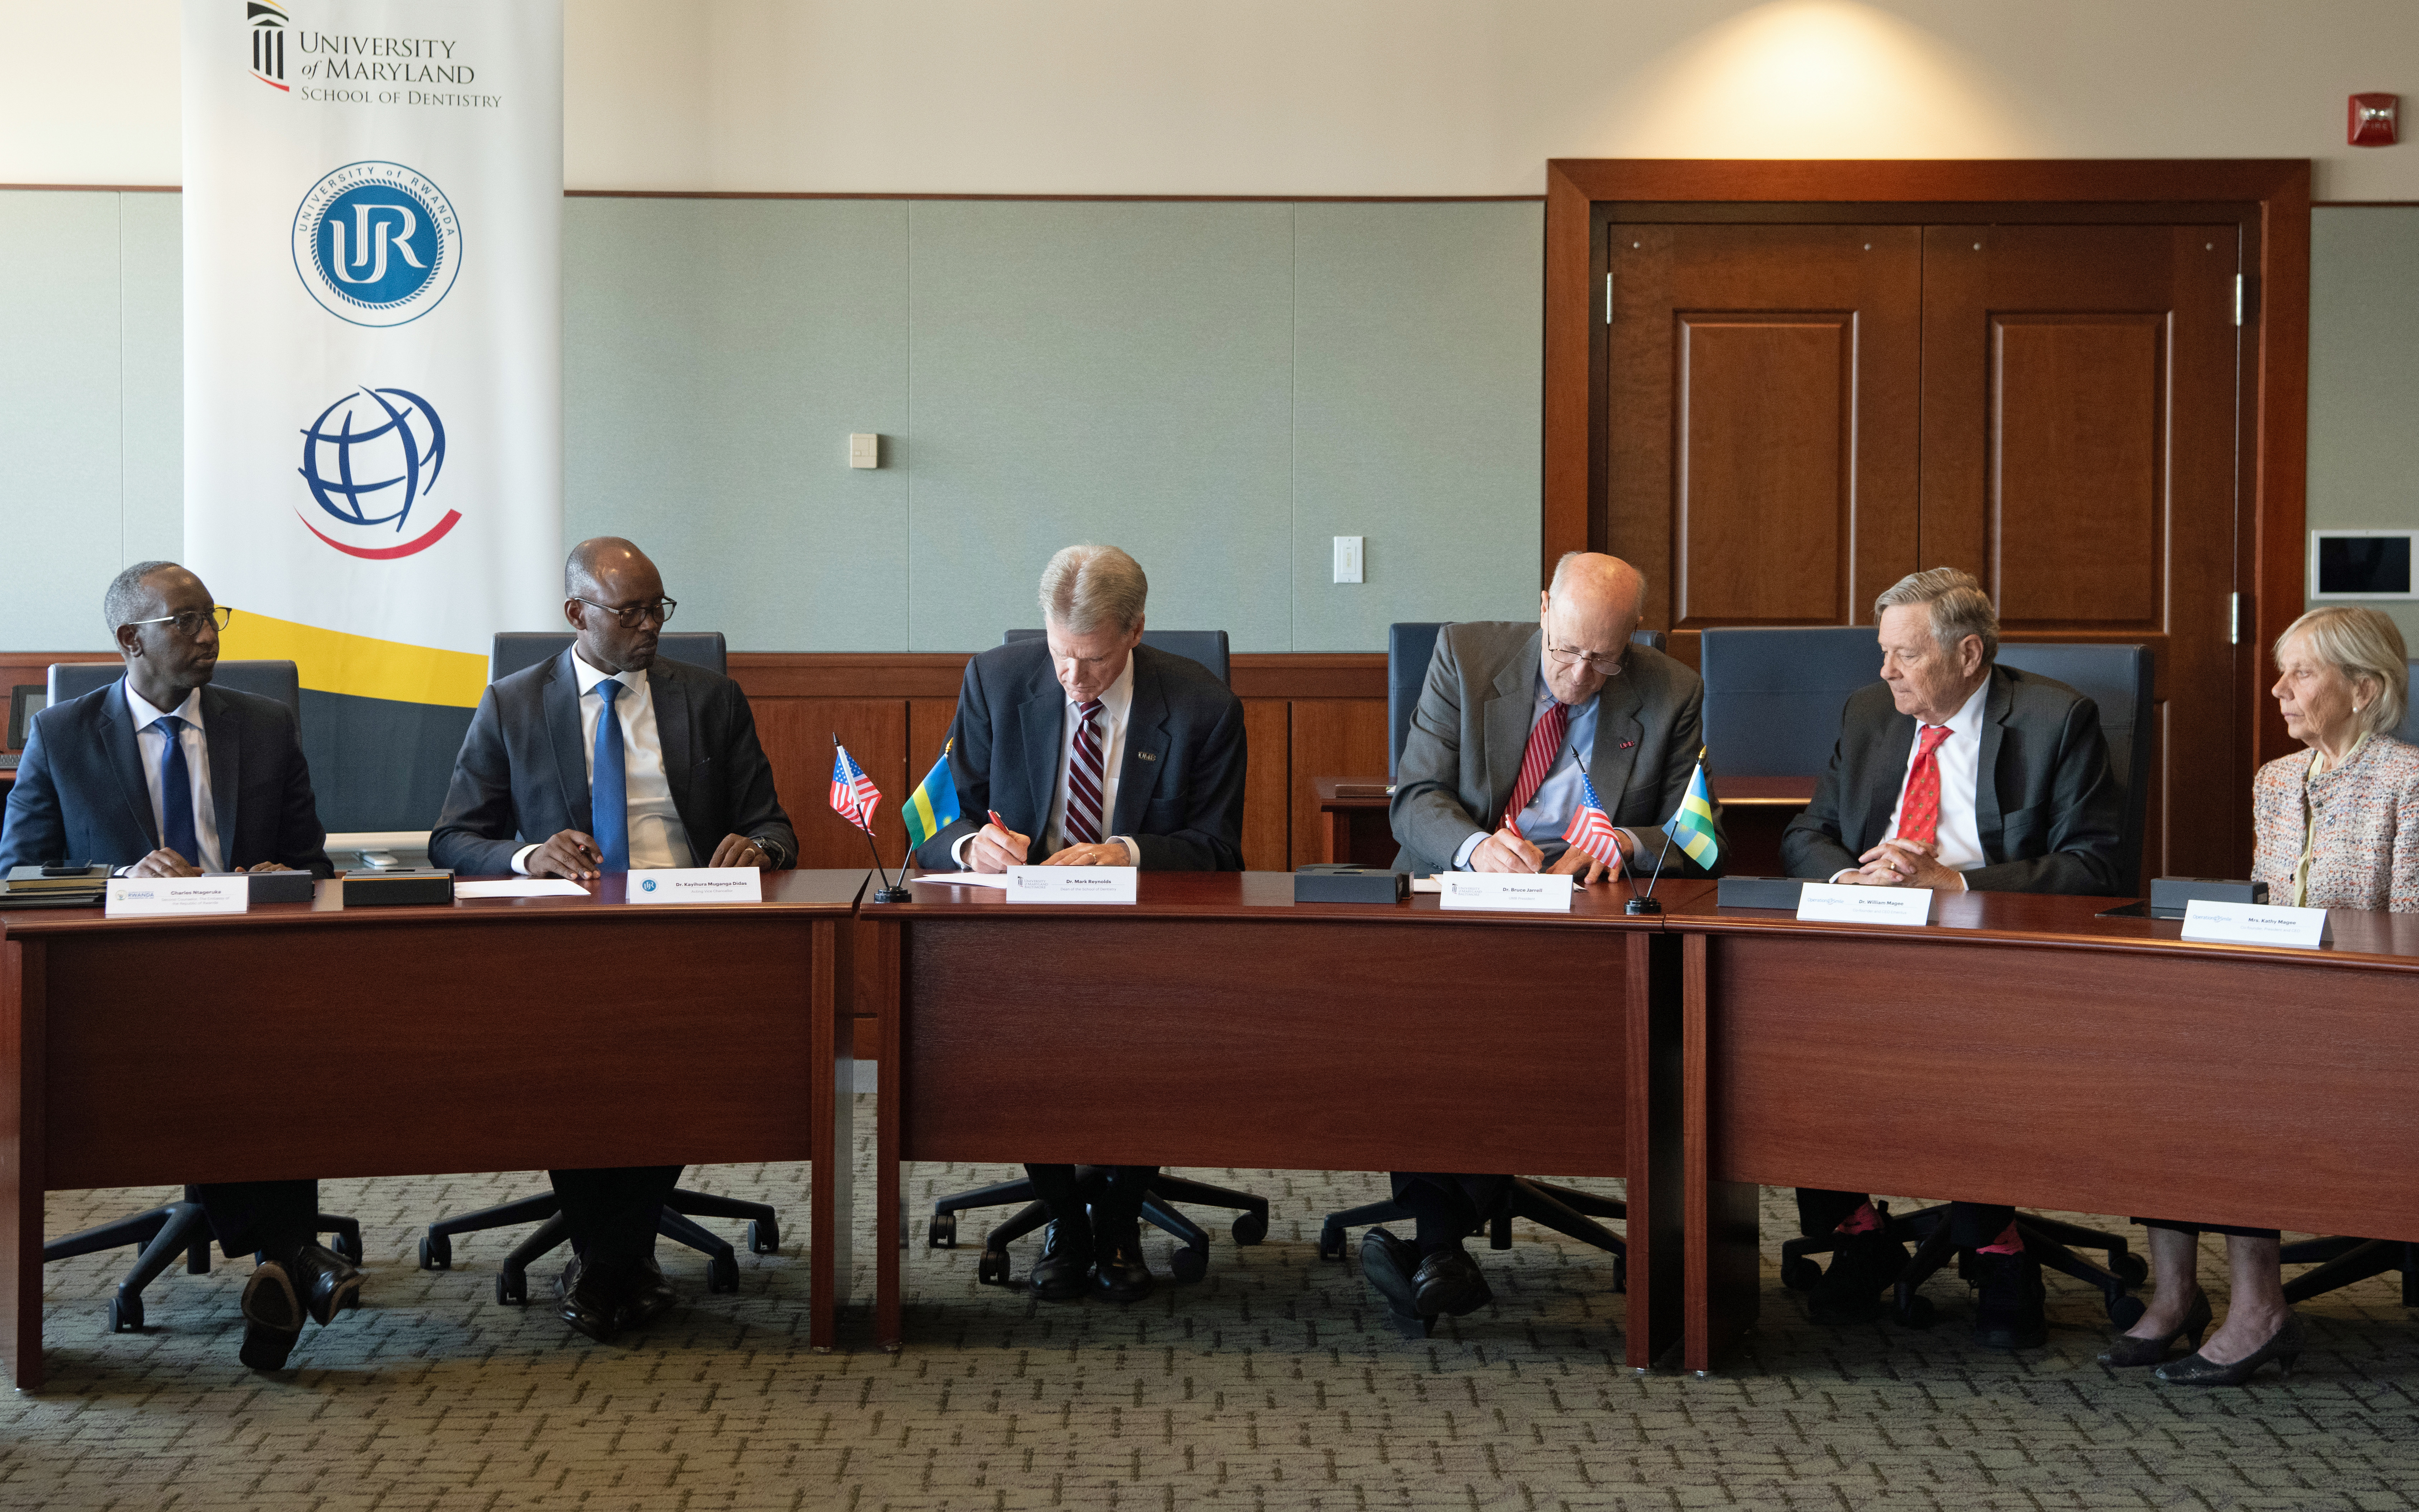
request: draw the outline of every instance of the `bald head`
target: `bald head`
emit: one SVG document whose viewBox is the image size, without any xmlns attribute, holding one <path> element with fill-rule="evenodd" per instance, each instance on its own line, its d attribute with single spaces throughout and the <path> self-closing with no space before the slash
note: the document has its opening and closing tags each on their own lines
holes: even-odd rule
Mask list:
<svg viewBox="0 0 2419 1512">
<path fill-rule="evenodd" d="M 633 542 L 622 537 L 603 536 L 585 540 L 573 547 L 564 563 L 564 591 L 566 597 L 596 598 L 606 574 L 641 568 L 652 575 L 655 570 L 654 564 Z"/>
<path fill-rule="evenodd" d="M 578 544 L 567 556 L 564 568 L 566 621 L 575 628 L 578 655 L 593 666 L 609 673 L 647 669 L 655 660 L 659 632 L 674 607 L 665 595 L 661 578 L 655 564 L 630 541 L 617 537 L 595 537 Z"/>
<path fill-rule="evenodd" d="M 1559 561 L 1549 587 L 1541 595 L 1541 622 L 1544 630 L 1543 671 L 1550 689 L 1560 702 L 1573 706 L 1594 697 L 1608 678 L 1617 672 L 1641 615 L 1646 588 L 1642 573 L 1623 560 L 1601 553 L 1570 552 Z"/>
</svg>

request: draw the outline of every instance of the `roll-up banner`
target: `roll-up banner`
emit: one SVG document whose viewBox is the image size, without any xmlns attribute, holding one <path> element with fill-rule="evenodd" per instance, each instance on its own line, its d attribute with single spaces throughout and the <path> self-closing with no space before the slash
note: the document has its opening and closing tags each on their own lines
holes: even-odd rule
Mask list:
<svg viewBox="0 0 2419 1512">
<path fill-rule="evenodd" d="M 185 0 L 183 12 L 185 561 L 233 615 L 222 656 L 295 660 L 300 671 L 303 736 L 323 818 L 333 831 L 426 829 L 436 819 L 455 752 L 485 686 L 492 634 L 560 625 L 561 449 L 562 7 L 559 0 Z"/>
</svg>

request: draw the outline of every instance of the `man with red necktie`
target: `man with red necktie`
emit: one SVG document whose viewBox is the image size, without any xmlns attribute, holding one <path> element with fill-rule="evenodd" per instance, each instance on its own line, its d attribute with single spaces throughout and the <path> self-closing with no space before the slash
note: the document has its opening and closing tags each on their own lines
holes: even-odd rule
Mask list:
<svg viewBox="0 0 2419 1512">
<path fill-rule="evenodd" d="M 1200 663 L 1141 644 L 1148 582 L 1135 559 L 1115 547 L 1079 544 L 1055 553 L 1040 579 L 1044 639 L 1015 641 L 975 656 L 966 669 L 950 736 L 948 760 L 963 815 L 918 848 L 913 859 L 926 871 L 1003 872 L 1013 865 L 1123 866 L 1173 871 L 1240 871 L 1246 751 L 1242 707 L 1229 689 Z M 1073 1301 L 1091 1291 L 1110 1301 L 1132 1302 L 1154 1286 L 1140 1245 L 1139 1216 L 1154 1166 L 1110 1166 L 1099 1192 L 1086 1195 L 1069 1164 L 1028 1164 L 1027 1173 L 1051 1219 L 1029 1284 L 1042 1301 Z"/>
<path fill-rule="evenodd" d="M 1640 619 L 1646 584 L 1635 567 L 1609 555 L 1572 552 L 1560 560 L 1535 622 L 1464 622 L 1441 629 L 1397 764 L 1390 819 L 1400 848 L 1394 866 L 1423 875 L 1446 870 L 1569 873 L 1589 884 L 1604 879 L 1610 868 L 1564 838 L 1592 785 L 1614 828 L 1615 869 L 1644 873 L 1661 858 L 1672 874 L 1706 875 L 1676 844 L 1665 858 L 1649 838 L 1680 809 L 1701 752 L 1703 684 L 1678 660 L 1630 640 Z M 1410 1241 L 1379 1227 L 1365 1233 L 1360 1252 L 1364 1276 L 1399 1316 L 1463 1316 L 1489 1301 L 1490 1288 L 1462 1242 L 1506 1196 L 1509 1175 L 1396 1171 L 1393 1192 L 1417 1226 Z"/>
<path fill-rule="evenodd" d="M 1997 624 L 1991 601 L 1971 576 L 1949 567 L 1909 575 L 1876 598 L 1882 680 L 1848 699 L 1833 759 L 1810 805 L 1784 832 L 1781 856 L 1789 874 L 1847 885 L 2093 895 L 2115 892 L 2123 809 L 2092 700 L 2061 683 L 1995 664 Z M 1903 1244 L 1890 1240 L 1867 1194 L 1802 1189 L 1797 1194 L 1803 1232 L 1841 1236 L 1832 1260 L 1809 1300 L 1817 1322 L 1869 1319 L 1907 1257 Z M 2016 1236 L 2011 1207 L 1956 1202 L 1950 1206 L 1953 1242 L 1979 1253 L 1982 1281 L 1973 1336 L 1987 1348 L 2031 1348 L 2045 1342 L 2041 1271 Z"/>
</svg>

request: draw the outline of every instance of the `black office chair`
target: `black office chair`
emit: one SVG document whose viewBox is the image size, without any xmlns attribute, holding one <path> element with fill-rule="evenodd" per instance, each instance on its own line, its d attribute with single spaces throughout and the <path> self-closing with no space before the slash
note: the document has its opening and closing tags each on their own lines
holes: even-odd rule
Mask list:
<svg viewBox="0 0 2419 1512">
<path fill-rule="evenodd" d="M 1545 1227 L 1613 1256 L 1615 1291 L 1626 1291 L 1626 1242 L 1594 1219 L 1626 1219 L 1626 1203 L 1570 1187 L 1529 1178 L 1515 1177 L 1497 1211 L 1481 1216 L 1492 1249 L 1512 1247 L 1512 1222 L 1518 1218 Z M 1388 644 L 1389 776 L 1394 778 L 1413 713 L 1431 664 L 1438 637 L 1449 622 L 1400 622 L 1390 625 Z M 1326 1215 L 1317 1247 L 1321 1258 L 1341 1261 L 1346 1257 L 1348 1228 L 1410 1219 L 1410 1210 L 1390 1199 Z M 1641 631 L 1631 636 L 1632 642 L 1662 651 L 1666 638 L 1661 632 Z"/>
<path fill-rule="evenodd" d="M 1180 1242 L 1169 1260 L 1174 1278 L 1193 1282 L 1206 1273 L 1210 1242 L 1207 1231 L 1173 1205 L 1179 1202 L 1238 1211 L 1230 1231 L 1238 1245 L 1256 1244 L 1266 1237 L 1270 1203 L 1263 1197 L 1161 1172 L 1148 1185 L 1142 1217 Z M 955 1249 L 958 1212 L 972 1209 L 1021 1204 L 1018 1211 L 986 1234 L 977 1275 L 981 1284 L 1005 1285 L 1010 1275 L 1007 1246 L 1049 1221 L 1028 1180 L 1017 1178 L 936 1199 L 928 1229 L 929 1248 Z M 1222 631 L 1160 631 L 1145 629 L 1142 644 L 1200 663 L 1223 683 L 1230 684 L 1227 632 Z M 1076 1179 L 1089 1192 L 1105 1173 L 1099 1167 L 1078 1166 Z M 1004 644 L 1043 638 L 1041 629 L 1007 630 Z"/>
<path fill-rule="evenodd" d="M 1707 628 L 1700 638 L 1700 671 L 1704 687 L 1703 715 L 1705 744 L 1725 777 L 1817 777 L 1826 769 L 1839 733 L 1841 711 L 1850 694 L 1879 680 L 1881 656 L 1875 629 L 1870 625 L 1773 628 Z"/>
<path fill-rule="evenodd" d="M 451 1269 L 453 1236 L 532 1222 L 539 1226 L 508 1254 L 499 1268 L 496 1290 L 498 1302 L 516 1305 L 527 1302 L 527 1269 L 570 1238 L 557 1197 L 549 1192 L 432 1223 L 419 1243 L 419 1268 L 432 1272 Z M 701 1216 L 746 1220 L 747 1248 L 756 1255 L 775 1253 L 780 1245 L 777 1211 L 768 1205 L 677 1189 L 658 1217 L 657 1234 L 705 1255 L 710 1292 L 736 1291 L 739 1272 L 733 1246 L 692 1220 Z M 574 638 L 567 632 L 499 632 L 492 640 L 490 682 L 554 657 L 571 645 Z M 658 641 L 658 656 L 726 674 L 726 642 L 721 632 L 663 633 Z"/>
<path fill-rule="evenodd" d="M 135 1264 L 118 1285 L 108 1305 L 107 1316 L 113 1334 L 144 1329 L 143 1290 L 181 1255 L 191 1274 L 204 1274 L 210 1269 L 208 1227 L 193 1188 L 188 1185 L 182 1199 L 44 1243 L 44 1263 L 130 1246 L 140 1248 Z M 217 686 L 277 700 L 300 717 L 298 670 L 294 661 L 220 661 L 212 677 Z M 125 675 L 121 662 L 52 663 L 46 674 L 48 707 L 105 687 Z M 359 1224 L 349 1217 L 316 1214 L 316 1232 L 334 1236 L 331 1248 L 358 1265 L 364 1257 Z"/>
<path fill-rule="evenodd" d="M 2009 667 L 2057 680 L 2092 698 L 2098 707 L 2112 769 L 2125 799 L 2117 887 L 2127 896 L 2138 889 L 2151 751 L 2149 735 L 2154 673 L 2151 652 L 2141 645 L 2001 643 L 1996 659 Z M 2043 1266 L 2091 1285 L 2102 1291 L 2108 1317 L 2118 1329 L 2130 1328 L 2146 1308 L 2130 1291 L 2147 1280 L 2147 1265 L 2121 1236 L 2019 1211 L 2015 1223 L 2027 1253 Z M 1916 1290 L 1948 1261 L 1952 1250 L 1946 1205 L 1894 1217 L 1882 1209 L 1892 1238 L 1917 1246 L 1894 1286 L 1893 1313 L 1899 1322 L 1913 1327 L 1928 1326 L 1934 1310 Z M 1782 1246 L 1782 1281 L 1794 1290 L 1810 1290 L 1821 1273 L 1810 1257 L 1834 1248 L 1829 1235 L 1787 1240 Z M 2104 1268 L 2082 1257 L 2078 1250 L 2101 1251 L 2108 1257 Z M 1960 1257 L 1961 1274 L 1971 1280 L 1967 1257 Z M 1878 680 L 1878 654 L 1866 682 Z M 1827 729 L 1837 731 L 1839 715 L 1835 706 Z"/>
</svg>

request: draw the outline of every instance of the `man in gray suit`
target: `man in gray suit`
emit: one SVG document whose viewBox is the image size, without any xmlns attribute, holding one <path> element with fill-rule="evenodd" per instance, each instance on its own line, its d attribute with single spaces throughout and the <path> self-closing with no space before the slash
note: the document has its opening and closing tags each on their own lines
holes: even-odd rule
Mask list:
<svg viewBox="0 0 2419 1512">
<path fill-rule="evenodd" d="M 1905 577 L 1876 599 L 1882 680 L 1849 697 L 1833 758 L 1809 807 L 1790 824 L 1781 841 L 1789 874 L 1846 885 L 2092 895 L 2116 893 L 2123 810 L 2093 701 L 2065 684 L 1995 664 L 1997 625 L 1992 602 L 1970 575 L 1941 567 Z M 1833 1260 L 1809 1299 L 1816 1321 L 1869 1319 L 1908 1257 L 1864 1193 L 1799 1189 L 1802 1231 L 1838 1236 Z M 1952 1203 L 1953 1242 L 1977 1252 L 1982 1276 L 1973 1338 L 1989 1348 L 2022 1349 L 2045 1343 L 2042 1278 L 2015 1231 L 2010 1206 Z"/>
<path fill-rule="evenodd" d="M 1401 849 L 1394 866 L 1422 874 L 1447 870 L 1569 873 L 1589 884 L 1606 878 L 1609 869 L 1562 839 L 1590 785 L 1619 837 L 1618 870 L 1705 875 L 1678 847 L 1659 848 L 1649 838 L 1680 809 L 1702 749 L 1702 682 L 1685 664 L 1629 640 L 1639 622 L 1646 583 L 1635 567 L 1609 555 L 1572 552 L 1563 557 L 1541 600 L 1539 622 L 1471 622 L 1441 630 L 1399 760 L 1390 817 Z M 1396 1172 L 1394 1196 L 1415 1218 L 1414 1242 L 1373 1227 L 1362 1246 L 1363 1272 L 1398 1315 L 1466 1315 L 1492 1295 L 1461 1241 L 1504 1198 L 1508 1175 Z"/>
</svg>

